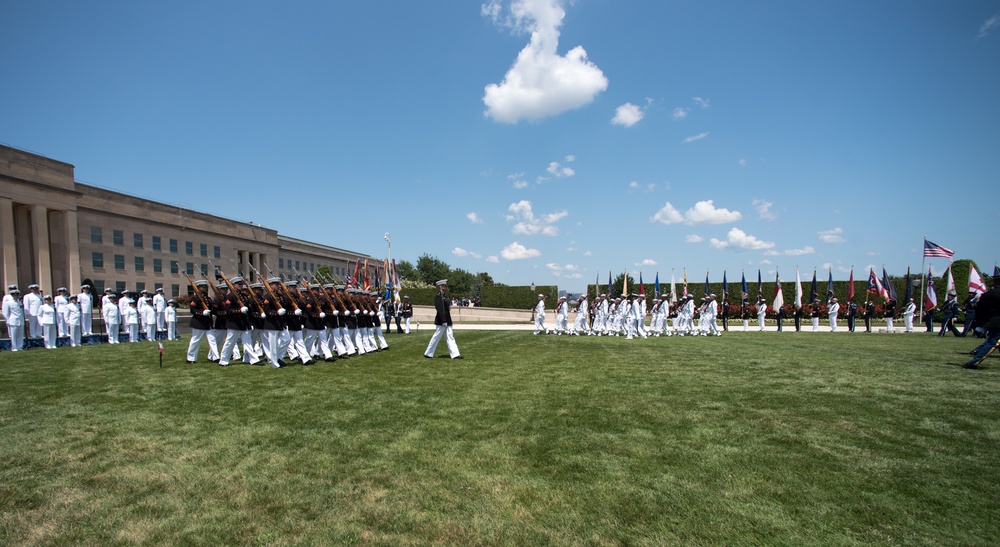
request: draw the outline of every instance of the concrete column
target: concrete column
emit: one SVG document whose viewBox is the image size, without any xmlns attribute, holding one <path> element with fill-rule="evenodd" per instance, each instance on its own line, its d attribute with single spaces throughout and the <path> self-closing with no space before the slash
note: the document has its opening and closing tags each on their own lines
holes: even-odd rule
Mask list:
<svg viewBox="0 0 1000 547">
<path fill-rule="evenodd" d="M 17 274 L 17 259 L 13 203 L 11 199 L 0 197 L 0 239 L 2 239 L 2 256 L 0 256 L 0 264 L 2 264 L 3 286 L 5 292 L 7 285 L 16 284 L 20 285 Z"/>
<path fill-rule="evenodd" d="M 36 275 L 35 283 L 40 285 L 44 294 L 54 294 L 54 288 L 52 287 L 51 264 L 48 223 L 48 209 L 42 205 L 31 205 L 31 222 L 33 247 L 35 252 L 34 263 Z"/>
<path fill-rule="evenodd" d="M 65 211 L 65 231 L 66 245 L 68 257 L 67 287 L 71 294 L 75 293 L 80 290 L 80 286 L 82 282 L 82 271 L 80 259 L 78 226 L 77 223 L 77 212 L 74 210 Z"/>
</svg>

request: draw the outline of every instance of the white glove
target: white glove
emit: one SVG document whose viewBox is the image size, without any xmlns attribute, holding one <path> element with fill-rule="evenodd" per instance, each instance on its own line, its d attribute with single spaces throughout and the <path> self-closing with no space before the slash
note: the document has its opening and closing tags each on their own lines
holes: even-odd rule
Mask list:
<svg viewBox="0 0 1000 547">
<path fill-rule="evenodd" d="M 340 313 L 339 310 L 333 310 L 333 316 L 337 317 Z"/>
<path fill-rule="evenodd" d="M 325 312 L 320 312 L 319 316 L 321 319 L 325 319 L 326 315 Z"/>
<path fill-rule="evenodd" d="M 280 308 L 278 311 L 278 315 L 281 316 L 285 315 L 287 312 L 285 308 Z"/>
<path fill-rule="evenodd" d="M 354 309 L 354 315 L 358 315 L 360 314 L 360 310 L 356 309 L 355 311 Z"/>
<path fill-rule="evenodd" d="M 211 315 L 211 311 L 206 309 L 207 310 L 203 310 L 202 315 L 207 317 Z"/>
<path fill-rule="evenodd" d="M 241 308 L 241 313 L 246 314 L 248 313 L 249 309 L 249 308 L 244 306 L 244 307 Z"/>
<path fill-rule="evenodd" d="M 296 309 L 295 308 L 294 313 L 297 316 L 301 316 L 302 314 L 302 310 L 300 309 Z"/>
<path fill-rule="evenodd" d="M 262 319 L 266 319 L 267 315 L 265 314 L 267 313 L 261 312 L 260 317 Z"/>
</svg>

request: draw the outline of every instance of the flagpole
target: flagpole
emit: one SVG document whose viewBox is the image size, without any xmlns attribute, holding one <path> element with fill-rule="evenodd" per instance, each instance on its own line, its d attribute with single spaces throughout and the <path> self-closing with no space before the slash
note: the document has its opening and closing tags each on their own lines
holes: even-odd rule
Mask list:
<svg viewBox="0 0 1000 547">
<path fill-rule="evenodd" d="M 926 298 L 926 289 L 927 281 L 923 274 L 924 270 L 926 258 L 926 253 L 923 251 L 926 246 L 926 234 L 924 237 L 924 243 L 921 248 L 922 260 L 921 272 L 922 278 L 922 291 L 920 308 L 920 312 L 918 318 L 919 323 L 923 322 L 922 318 L 925 296 Z"/>
</svg>

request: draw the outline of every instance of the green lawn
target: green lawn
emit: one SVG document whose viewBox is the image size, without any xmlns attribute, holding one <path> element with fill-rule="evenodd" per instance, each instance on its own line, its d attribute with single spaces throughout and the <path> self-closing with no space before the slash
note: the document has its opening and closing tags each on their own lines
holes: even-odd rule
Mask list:
<svg viewBox="0 0 1000 547">
<path fill-rule="evenodd" d="M 620 338 L 534 336 L 522 331 L 458 331 L 464 361 L 421 358 L 430 331 L 389 338 L 392 350 L 357 359 L 282 369 L 183 363 L 186 341 L 167 343 L 162 369 L 153 343 L 0 353 L 0 545 L 109 545 L 568 544 L 995 544 L 1000 535 L 1000 358 L 978 372 L 960 368 L 975 340 L 917 334 L 732 333 L 720 338 L 662 338 L 630 341 Z"/>
</svg>

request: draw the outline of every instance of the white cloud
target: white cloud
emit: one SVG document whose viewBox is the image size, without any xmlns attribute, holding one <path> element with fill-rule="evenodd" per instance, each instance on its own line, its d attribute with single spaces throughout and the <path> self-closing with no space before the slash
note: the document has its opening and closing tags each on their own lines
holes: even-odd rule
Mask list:
<svg viewBox="0 0 1000 547">
<path fill-rule="evenodd" d="M 773 248 L 775 243 L 763 241 L 735 227 L 728 232 L 726 241 L 720 240 L 712 237 L 709 242 L 712 247 L 722 250 L 726 249 L 743 250 L 764 250 Z"/>
<path fill-rule="evenodd" d="M 515 241 L 504 248 L 501 252 L 502 257 L 507 260 L 518 260 L 536 257 L 541 255 L 540 251 L 536 249 L 529 249 Z"/>
<path fill-rule="evenodd" d="M 695 234 L 690 234 L 686 236 L 685 241 L 688 243 L 699 243 L 705 240 L 702 236 Z"/>
<path fill-rule="evenodd" d="M 511 180 L 514 188 L 519 189 L 527 187 L 528 185 L 527 181 L 524 178 L 524 172 L 523 172 L 512 174 L 507 176 L 508 180 Z"/>
<path fill-rule="evenodd" d="M 713 200 L 707 200 L 698 202 L 684 214 L 685 220 L 685 224 L 691 225 L 708 224 L 721 224 L 735 222 L 742 218 L 741 212 L 735 211 L 730 211 L 724 208 L 715 208 L 713 204 Z"/>
<path fill-rule="evenodd" d="M 481 258 L 481 254 L 476 252 L 466 250 L 459 247 L 457 247 L 452 250 L 452 254 L 461 257 L 466 257 L 470 256 L 477 259 Z"/>
<path fill-rule="evenodd" d="M 706 200 L 698 202 L 682 215 L 670 202 L 666 202 L 665 206 L 654 214 L 650 220 L 664 224 L 674 224 L 682 222 L 687 225 L 720 224 L 735 222 L 742 218 L 742 214 L 738 211 L 733 211 L 723 208 L 716 208 L 713 204 L 713 200 Z"/>
<path fill-rule="evenodd" d="M 589 250 L 583 253 L 584 256 L 588 257 L 592 256 L 592 252 Z"/>
<path fill-rule="evenodd" d="M 815 254 L 815 249 L 811 246 L 807 246 L 801 249 L 788 249 L 781 251 L 773 250 L 767 250 L 764 254 L 768 256 L 800 256 L 810 254 Z"/>
<path fill-rule="evenodd" d="M 673 110 L 672 115 L 673 119 L 678 120 L 683 119 L 689 114 L 689 109 L 681 107 L 678 107 Z"/>
<path fill-rule="evenodd" d="M 983 22 L 978 34 L 978 38 L 984 38 L 988 34 L 995 28 L 1000 27 L 1000 12 Z"/>
<path fill-rule="evenodd" d="M 551 174 L 557 178 L 566 178 L 574 176 L 575 172 L 572 168 L 563 166 L 558 162 L 552 161 L 549 165 L 546 170 Z"/>
<path fill-rule="evenodd" d="M 747 160 L 744 158 L 740 158 L 742 159 L 738 160 L 738 165 L 741 167 L 745 167 L 747 164 Z"/>
<path fill-rule="evenodd" d="M 668 201 L 663 208 L 658 211 L 651 217 L 651 221 L 659 222 L 663 224 L 674 224 L 682 222 L 684 219 L 680 212 Z"/>
<path fill-rule="evenodd" d="M 828 243 L 843 243 L 846 241 L 841 235 L 843 232 L 842 228 L 838 227 L 831 230 L 827 230 L 818 232 L 819 238 L 821 242 Z"/>
<path fill-rule="evenodd" d="M 481 12 L 499 26 L 530 33 L 530 41 L 521 51 L 500 84 L 488 83 L 482 100 L 486 106 L 485 115 L 497 122 L 515 123 L 521 120 L 537 120 L 587 105 L 600 93 L 607 89 L 608 81 L 601 69 L 589 60 L 583 47 L 577 46 L 571 49 L 563 56 L 558 55 L 559 29 L 565 16 L 561 0 L 514 0 L 510 5 L 510 16 L 504 19 L 501 4 L 496 0 L 492 0 L 481 8 Z"/>
<path fill-rule="evenodd" d="M 683 140 L 684 143 L 689 143 L 706 138 L 711 133 L 707 132 L 702 132 L 700 134 L 688 137 Z"/>
<path fill-rule="evenodd" d="M 492 263 L 499 263 L 499 259 L 496 255 L 491 255 L 486 258 L 487 262 Z"/>
<path fill-rule="evenodd" d="M 752 204 L 758 214 L 758 218 L 765 220 L 774 221 L 777 217 L 770 209 L 773 205 L 773 203 L 760 199 L 754 199 Z"/>
<path fill-rule="evenodd" d="M 635 266 L 656 266 L 657 262 L 653 259 L 649 258 L 646 258 L 639 262 L 634 263 Z"/>
<path fill-rule="evenodd" d="M 543 214 L 540 218 L 536 217 L 533 212 L 531 202 L 527 200 L 522 200 L 512 204 L 507 208 L 512 214 L 507 216 L 507 221 L 517 221 L 513 228 L 513 234 L 534 235 L 539 234 L 549 236 L 557 236 L 560 230 L 554 224 L 568 215 L 568 211 L 560 211 L 552 213 Z"/>
<path fill-rule="evenodd" d="M 699 97 L 692 97 L 692 100 L 699 106 L 703 108 L 708 108 L 710 105 L 710 100 Z"/>
<path fill-rule="evenodd" d="M 472 224 L 479 224 L 483 223 L 483 221 L 478 215 L 476 212 L 471 212 L 466 215 L 466 216 Z"/>
<path fill-rule="evenodd" d="M 643 119 L 644 115 L 644 110 L 640 107 L 634 104 L 628 102 L 617 107 L 615 115 L 611 120 L 612 124 L 627 127 L 631 127 Z"/>
</svg>

